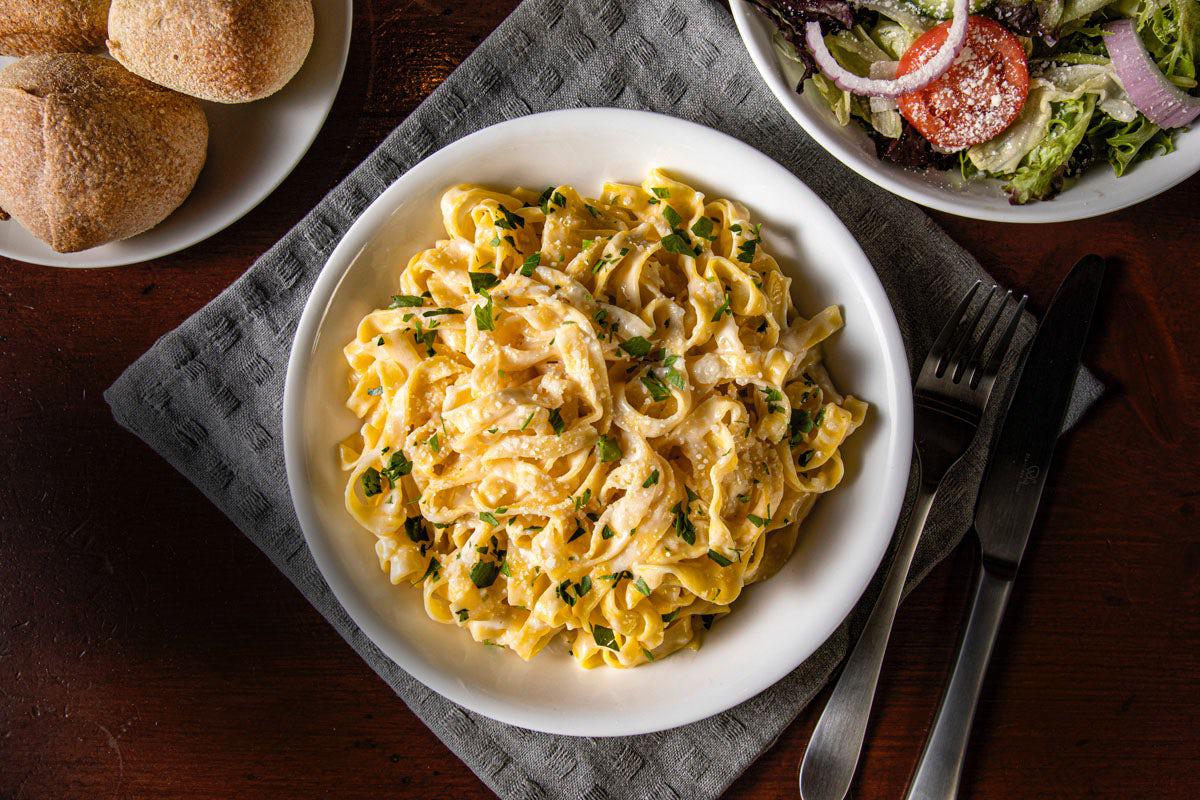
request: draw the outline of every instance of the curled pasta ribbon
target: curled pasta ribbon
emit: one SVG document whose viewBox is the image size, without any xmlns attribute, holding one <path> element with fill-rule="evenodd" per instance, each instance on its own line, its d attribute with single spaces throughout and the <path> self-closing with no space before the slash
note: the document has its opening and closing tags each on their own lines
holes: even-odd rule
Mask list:
<svg viewBox="0 0 1200 800">
<path fill-rule="evenodd" d="M 469 184 L 449 188 L 439 204 L 447 237 L 410 259 L 388 304 L 366 315 L 344 353 L 350 373 L 346 406 L 361 420 L 359 431 L 340 443 L 337 456 L 346 475 L 345 504 L 352 517 L 375 536 L 378 561 L 392 583 L 419 585 L 430 618 L 462 627 L 478 642 L 510 648 L 526 660 L 560 637 L 583 667 L 633 667 L 700 644 L 715 619 L 727 613 L 745 586 L 775 574 L 794 550 L 801 523 L 819 495 L 835 488 L 844 475 L 840 446 L 865 420 L 866 404 L 838 393 L 822 363 L 821 343 L 843 326 L 837 306 L 804 319 L 791 302 L 791 281 L 765 249 L 762 230 L 737 201 L 710 198 L 656 169 L 639 185 L 607 183 L 595 199 L 566 186 L 500 192 Z"/>
</svg>

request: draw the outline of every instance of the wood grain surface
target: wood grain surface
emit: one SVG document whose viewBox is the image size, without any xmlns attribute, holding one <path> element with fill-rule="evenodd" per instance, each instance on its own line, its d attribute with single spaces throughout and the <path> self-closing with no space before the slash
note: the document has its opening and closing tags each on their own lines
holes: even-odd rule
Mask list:
<svg viewBox="0 0 1200 800">
<path fill-rule="evenodd" d="M 0 260 L 0 798 L 380 798 L 485 797 L 490 793 L 406 708 L 271 565 L 196 489 L 112 420 L 100 394 L 130 362 L 234 280 L 384 138 L 516 6 L 516 0 L 375 0 L 358 4 L 351 61 L 333 115 L 311 152 L 284 185 L 240 223 L 184 253 L 140 266 L 72 272 Z M 1200 796 L 1200 490 L 1200 347 L 1199 180 L 1192 179 L 1158 198 L 1100 220 L 1043 226 L 1005 226 L 935 215 L 1001 282 L 1027 290 L 1040 310 L 1073 260 L 1089 250 L 1119 258 L 1087 358 L 1112 389 L 1062 447 L 1028 558 L 1004 627 L 975 725 L 962 796 L 972 798 L 1195 798 Z M 855 797 L 902 797 L 950 662 L 976 555 L 967 544 L 912 595 L 900 612 Z M 796 797 L 797 765 L 825 695 L 728 792 L 740 800 Z"/>
</svg>

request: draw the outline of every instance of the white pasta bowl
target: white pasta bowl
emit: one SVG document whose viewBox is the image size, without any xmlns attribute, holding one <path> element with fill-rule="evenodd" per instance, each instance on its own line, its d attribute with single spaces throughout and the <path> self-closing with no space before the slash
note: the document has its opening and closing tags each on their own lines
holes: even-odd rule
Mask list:
<svg viewBox="0 0 1200 800">
<path fill-rule="evenodd" d="M 997 180 L 963 182 L 957 172 L 947 173 L 935 170 L 917 172 L 877 159 L 873 142 L 861 127 L 853 123 L 842 127 L 816 92 L 795 93 L 795 76 L 772 45 L 774 26 L 744 0 L 729 0 L 734 20 L 754 65 L 782 106 L 814 140 L 859 175 L 906 199 L 937 210 L 974 219 L 1020 223 L 1046 223 L 1086 219 L 1122 209 L 1158 195 L 1200 171 L 1200 129 L 1182 131 L 1176 139 L 1177 151 L 1142 162 L 1119 178 L 1104 164 L 1095 165 L 1054 199 L 1022 205 L 1010 205 Z"/>
<path fill-rule="evenodd" d="M 384 192 L 352 226 L 318 277 L 297 330 L 286 382 L 283 413 L 285 458 L 291 495 L 308 545 L 327 583 L 354 621 L 389 658 L 428 687 L 475 712 L 517 726 L 559 734 L 589 736 L 631 735 L 670 728 L 721 712 L 766 689 L 808 658 L 845 619 L 881 561 L 898 517 L 909 472 L 912 433 L 910 384 L 904 348 L 892 310 L 872 267 L 848 231 L 814 194 L 783 167 L 729 136 L 669 117 L 623 110 L 591 109 L 552 112 L 505 122 L 458 141 L 420 163 Z M 410 255 L 444 237 L 437 202 L 447 187 L 465 181 L 501 188 L 567 183 L 594 197 L 605 179 L 638 182 L 656 165 L 708 194 L 740 200 L 763 225 L 764 244 L 796 282 L 795 294 L 800 312 L 810 314 L 831 303 L 842 306 L 846 326 L 826 344 L 826 362 L 839 388 L 871 404 L 866 423 L 843 448 L 848 474 L 840 487 L 821 498 L 805 523 L 795 554 L 778 575 L 747 590 L 696 651 L 685 651 L 634 670 L 581 670 L 562 646 L 552 645 L 528 663 L 507 650 L 476 644 L 465 630 L 431 621 L 425 614 L 418 589 L 391 585 L 379 568 L 372 535 L 359 527 L 343 507 L 344 477 L 335 446 L 360 425 L 345 405 L 349 372 L 341 352 L 362 317 L 388 299 Z"/>
</svg>

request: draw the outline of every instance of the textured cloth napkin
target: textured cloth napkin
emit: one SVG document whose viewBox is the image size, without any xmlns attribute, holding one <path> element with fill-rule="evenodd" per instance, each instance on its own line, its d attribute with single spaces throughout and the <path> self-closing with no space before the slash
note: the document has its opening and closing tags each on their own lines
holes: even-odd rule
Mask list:
<svg viewBox="0 0 1200 800">
<path fill-rule="evenodd" d="M 371 156 L 237 282 L 137 361 L 105 394 L 118 421 L 149 444 L 193 482 L 255 542 L 403 700 L 474 772 L 506 800 L 549 798 L 568 800 L 715 798 L 773 742 L 829 677 L 846 652 L 849 636 L 877 593 L 874 584 L 843 628 L 788 677 L 762 694 L 721 715 L 666 732 L 629 738 L 577 739 L 529 732 L 476 715 L 432 693 L 389 661 L 354 624 L 327 588 L 306 547 L 286 487 L 280 432 L 283 383 L 292 336 L 312 284 L 335 244 L 370 202 L 414 164 L 457 138 L 506 119 L 558 108 L 606 105 L 645 109 L 687 118 L 735 135 L 783 164 L 816 191 L 851 229 L 874 265 L 894 306 L 913 366 L 917 365 L 958 298 L 973 281 L 987 278 L 977 263 L 916 208 L 857 177 L 810 140 L 777 104 L 754 70 L 725 6 L 714 0 L 527 0 Z M 946 484 L 918 551 L 912 582 L 918 580 L 964 537 L 994 419 L 987 419 L 981 441 Z M 1085 372 L 1076 390 L 1075 417 L 1099 394 L 1099 385 Z M 1026 341 L 1035 327 L 1029 317 L 1019 335 Z"/>
</svg>

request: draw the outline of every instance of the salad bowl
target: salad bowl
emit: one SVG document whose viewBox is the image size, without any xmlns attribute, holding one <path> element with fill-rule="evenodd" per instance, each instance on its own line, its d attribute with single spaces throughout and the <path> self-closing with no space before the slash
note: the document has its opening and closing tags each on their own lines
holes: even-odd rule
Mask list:
<svg viewBox="0 0 1200 800">
<path fill-rule="evenodd" d="M 930 208 L 968 218 L 1013 223 L 1048 223 L 1083 219 L 1103 215 L 1135 204 L 1159 194 L 1200 171 L 1200 131 L 1182 127 L 1174 138 L 1175 151 L 1135 163 L 1119 178 L 1107 164 L 1093 164 L 1054 198 L 1018 205 L 1011 202 L 998 179 L 964 179 L 958 169 L 913 170 L 879 159 L 874 142 L 861 124 L 841 124 L 819 93 L 807 87 L 802 94 L 795 90 L 805 71 L 779 44 L 775 23 L 745 0 L 729 0 L 734 19 L 754 65 L 780 103 L 811 137 L 855 172 L 891 192 Z"/>
</svg>

